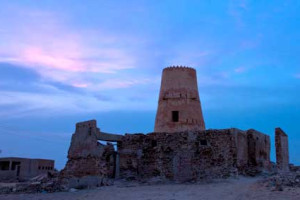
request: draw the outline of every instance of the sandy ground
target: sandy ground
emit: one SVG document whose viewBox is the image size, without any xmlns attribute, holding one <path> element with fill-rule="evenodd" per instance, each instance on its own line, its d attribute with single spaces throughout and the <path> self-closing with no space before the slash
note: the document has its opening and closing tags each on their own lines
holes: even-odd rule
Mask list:
<svg viewBox="0 0 300 200">
<path fill-rule="evenodd" d="M 97 200 L 101 199 L 110 200 L 173 200 L 216 200 L 242 200 L 246 199 L 265 200 L 271 199 L 272 200 L 300 200 L 300 188 L 286 188 L 282 191 L 271 191 L 271 190 L 260 186 L 257 182 L 260 178 L 240 178 L 236 179 L 219 181 L 215 181 L 211 183 L 203 184 L 173 184 L 159 185 L 143 186 L 135 184 L 129 184 L 117 183 L 113 186 L 104 187 L 88 190 L 82 190 L 74 192 L 66 192 L 43 194 L 22 194 L 0 195 L 0 200 L 80 200 L 84 199 L 89 200 Z"/>
</svg>

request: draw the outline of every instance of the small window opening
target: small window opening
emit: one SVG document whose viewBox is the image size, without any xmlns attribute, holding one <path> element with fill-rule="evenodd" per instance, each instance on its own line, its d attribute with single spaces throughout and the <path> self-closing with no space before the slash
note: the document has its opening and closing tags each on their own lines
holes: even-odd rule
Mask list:
<svg viewBox="0 0 300 200">
<path fill-rule="evenodd" d="M 112 155 L 108 155 L 107 157 L 106 155 L 106 162 L 110 162 L 111 156 Z"/>
<path fill-rule="evenodd" d="M 157 142 L 158 141 L 154 140 L 152 142 L 152 147 L 156 147 L 157 146 Z"/>
<path fill-rule="evenodd" d="M 0 161 L 0 170 L 9 170 L 9 167 L 10 161 Z"/>
<path fill-rule="evenodd" d="M 204 146 L 207 146 L 207 140 L 200 140 L 200 144 Z"/>
<path fill-rule="evenodd" d="M 38 169 L 41 170 L 41 166 L 39 166 Z"/>
<path fill-rule="evenodd" d="M 174 122 L 178 122 L 179 120 L 179 111 L 172 111 L 172 121 Z"/>
</svg>

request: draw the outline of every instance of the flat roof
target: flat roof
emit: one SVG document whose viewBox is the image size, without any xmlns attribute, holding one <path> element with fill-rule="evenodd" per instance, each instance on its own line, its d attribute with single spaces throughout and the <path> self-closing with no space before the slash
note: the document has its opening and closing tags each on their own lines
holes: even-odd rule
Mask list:
<svg viewBox="0 0 300 200">
<path fill-rule="evenodd" d="M 51 159 L 47 159 L 35 158 L 29 158 L 15 157 L 0 157 L 0 160 L 33 160 L 48 161 L 53 161 L 53 162 L 55 161 Z"/>
</svg>

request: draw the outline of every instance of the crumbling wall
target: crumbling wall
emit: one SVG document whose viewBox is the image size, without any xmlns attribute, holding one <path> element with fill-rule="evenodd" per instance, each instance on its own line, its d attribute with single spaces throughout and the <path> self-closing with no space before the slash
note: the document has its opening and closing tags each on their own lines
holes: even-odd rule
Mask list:
<svg viewBox="0 0 300 200">
<path fill-rule="evenodd" d="M 212 130 L 192 132 L 162 133 L 152 133 L 145 135 L 141 134 L 133 135 L 126 135 L 119 144 L 118 148 L 120 156 L 120 176 L 124 178 L 135 179 L 145 179 L 153 177 L 158 177 L 165 179 L 179 181 L 191 181 L 209 177 L 209 178 L 224 177 L 229 176 L 233 173 L 236 173 L 236 146 L 229 129 L 225 130 Z"/>
<path fill-rule="evenodd" d="M 68 153 L 68 160 L 66 165 L 61 174 L 62 177 L 75 178 L 73 182 L 84 182 L 81 184 L 91 183 L 104 184 L 102 180 L 109 178 L 113 178 L 114 174 L 115 151 L 114 150 L 113 145 L 109 144 L 108 145 L 104 145 L 98 142 L 97 136 L 98 130 L 95 119 L 90 121 L 82 122 L 76 124 L 76 130 L 72 137 L 71 144 Z"/>
<path fill-rule="evenodd" d="M 243 131 L 238 129 L 216 129 L 193 131 L 166 133 L 132 134 L 127 134 L 124 136 L 118 136 L 118 152 L 114 151 L 113 144 L 103 145 L 98 142 L 100 132 L 96 125 L 96 121 L 93 120 L 76 124 L 76 132 L 73 134 L 70 148 L 68 154 L 68 161 L 65 168 L 61 173 L 63 177 L 73 178 L 71 181 L 73 185 L 79 183 L 85 185 L 90 183 L 94 184 L 103 184 L 103 180 L 117 176 L 131 180 L 146 180 L 155 177 L 164 180 L 170 180 L 182 182 L 189 181 L 195 181 L 206 178 L 217 178 L 228 177 L 239 173 L 246 174 L 255 174 L 268 167 L 270 163 L 270 144 L 269 137 L 259 132 L 252 129 L 247 131 Z"/>
<path fill-rule="evenodd" d="M 251 129 L 247 131 L 248 143 L 248 165 L 251 167 L 255 167 L 263 169 L 268 169 L 270 166 L 270 138 L 269 136 L 257 131 L 253 129 Z"/>
<path fill-rule="evenodd" d="M 239 172 L 244 174 L 246 169 L 248 168 L 248 142 L 247 133 L 248 132 L 233 128 L 229 130 L 233 136 L 235 144 L 236 144 L 236 155 L 237 157 L 236 164 L 239 171 Z"/>
<path fill-rule="evenodd" d="M 222 130 L 212 130 L 189 132 L 163 133 L 151 133 L 146 135 L 140 134 L 125 135 L 118 146 L 120 158 L 120 176 L 124 178 L 141 180 L 155 177 L 182 182 L 187 181 L 195 181 L 205 178 L 214 178 L 227 177 L 238 173 L 245 174 L 255 174 L 268 167 L 270 162 L 269 154 L 270 152 L 269 137 L 254 130 L 244 131 L 236 129 L 224 129 Z"/>
<path fill-rule="evenodd" d="M 280 128 L 276 128 L 275 131 L 275 137 L 276 155 L 276 161 L 278 170 L 282 171 L 284 172 L 289 171 L 289 158 L 288 141 L 288 137 L 286 133 Z"/>
</svg>

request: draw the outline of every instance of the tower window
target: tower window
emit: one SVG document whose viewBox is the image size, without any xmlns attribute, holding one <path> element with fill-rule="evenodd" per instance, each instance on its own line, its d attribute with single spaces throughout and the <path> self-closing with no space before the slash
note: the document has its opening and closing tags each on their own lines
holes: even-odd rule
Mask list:
<svg viewBox="0 0 300 200">
<path fill-rule="evenodd" d="M 158 141 L 154 140 L 152 142 L 152 147 L 156 147 L 157 146 L 157 142 Z"/>
<path fill-rule="evenodd" d="M 0 161 L 0 170 L 9 170 L 10 162 L 11 161 Z"/>
<path fill-rule="evenodd" d="M 200 140 L 200 144 L 203 146 L 207 146 L 208 144 L 207 145 L 207 140 Z"/>
<path fill-rule="evenodd" d="M 179 111 L 172 111 L 172 121 L 174 122 L 178 122 L 179 120 Z"/>
</svg>

